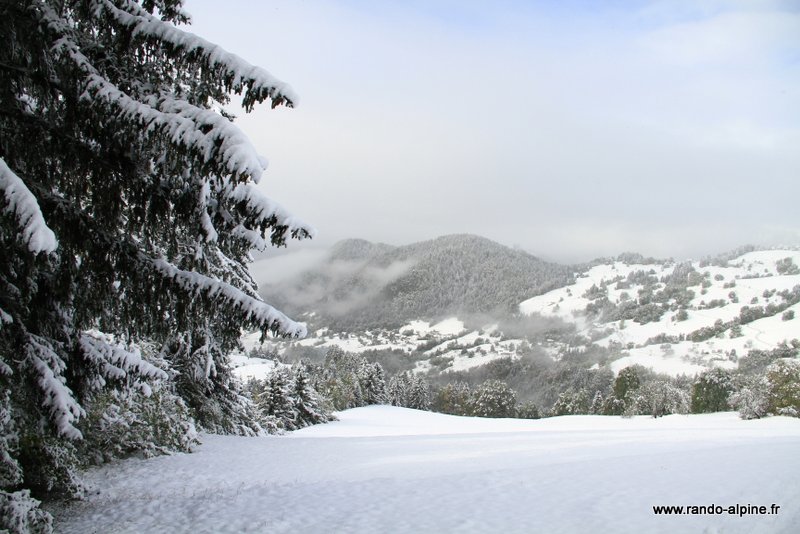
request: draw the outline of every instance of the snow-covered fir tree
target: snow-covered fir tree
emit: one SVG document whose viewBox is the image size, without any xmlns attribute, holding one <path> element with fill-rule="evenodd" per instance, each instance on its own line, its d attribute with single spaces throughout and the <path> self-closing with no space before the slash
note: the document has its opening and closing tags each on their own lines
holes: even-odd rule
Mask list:
<svg viewBox="0 0 800 534">
<path fill-rule="evenodd" d="M 336 345 L 328 348 L 325 360 L 320 371 L 320 375 L 316 381 L 318 390 L 331 402 L 334 409 L 339 410 L 363 406 L 363 395 L 358 374 L 365 361 L 362 356 L 344 351 Z"/>
<path fill-rule="evenodd" d="M 300 363 L 293 368 L 293 381 L 291 391 L 293 405 L 295 426 L 299 428 L 332 421 L 333 417 L 324 405 L 324 401 L 316 390 L 312 387 L 312 383 L 309 371 L 304 364 Z"/>
<path fill-rule="evenodd" d="M 327 349 L 326 357 L 321 369 L 318 370 L 313 382 L 317 391 L 330 401 L 334 409 L 340 410 L 374 404 L 383 404 L 388 402 L 384 368 L 378 363 L 369 363 L 363 355 L 343 351 L 340 347 L 332 346 Z"/>
<path fill-rule="evenodd" d="M 491 379 L 484 382 L 474 390 L 472 398 L 472 414 L 479 417 L 497 417 L 502 418 L 515 417 L 517 404 L 516 393 L 504 382 L 499 380 Z"/>
<path fill-rule="evenodd" d="M 390 381 L 387 390 L 388 398 L 390 405 L 423 410 L 428 410 L 430 407 L 430 387 L 425 379 L 408 371 L 404 372 L 394 376 Z"/>
<path fill-rule="evenodd" d="M 283 367 L 278 367 L 267 376 L 263 383 L 263 387 L 254 399 L 256 406 L 263 415 L 274 420 L 280 430 L 295 430 L 296 426 L 292 386 L 293 381 L 287 368 Z"/>
<path fill-rule="evenodd" d="M 0 460 L 12 476 L 2 478 L 1 498 L 29 504 L 26 487 L 37 493 L 75 491 L 75 453 L 70 441 L 83 437 L 79 425 L 92 399 L 104 389 L 137 390 L 147 397 L 154 382 L 175 380 L 175 388 L 203 430 L 248 433 L 260 431 L 249 406 L 232 381 L 226 356 L 237 344 L 242 327 L 285 336 L 303 336 L 306 329 L 263 301 L 246 268 L 251 250 L 284 245 L 288 238 L 311 238 L 313 230 L 256 189 L 267 163 L 223 108 L 232 93 L 240 94 L 246 112 L 261 102 L 291 106 L 297 101 L 291 89 L 273 76 L 178 26 L 190 20 L 179 0 L 22 0 L 0 4 L 0 250 L 0 396 L 16 437 L 0 439 Z M 166 369 L 150 362 L 137 347 L 145 340 L 157 345 Z"/>
<path fill-rule="evenodd" d="M 364 402 L 366 405 L 381 404 L 386 404 L 388 400 L 386 389 L 385 373 L 382 366 L 376 362 L 370 364 L 365 360 L 361 366 L 358 375 Z"/>
</svg>

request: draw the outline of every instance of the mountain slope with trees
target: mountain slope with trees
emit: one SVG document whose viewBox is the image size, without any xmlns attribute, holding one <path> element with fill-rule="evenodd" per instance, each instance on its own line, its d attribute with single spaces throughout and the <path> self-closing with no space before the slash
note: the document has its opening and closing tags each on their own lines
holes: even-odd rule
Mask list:
<svg viewBox="0 0 800 534">
<path fill-rule="evenodd" d="M 301 274 L 285 287 L 267 287 L 264 294 L 277 295 L 274 299 L 287 309 L 292 309 L 292 305 L 316 311 L 315 324 L 346 330 L 382 327 L 397 327 L 413 319 L 434 319 L 448 315 L 484 313 L 510 314 L 522 300 L 568 283 L 571 271 L 569 267 L 546 262 L 522 251 L 509 248 L 482 237 L 466 234 L 458 234 L 398 247 L 381 244 L 372 244 L 363 240 L 346 240 L 335 245 L 323 263 Z"/>
</svg>

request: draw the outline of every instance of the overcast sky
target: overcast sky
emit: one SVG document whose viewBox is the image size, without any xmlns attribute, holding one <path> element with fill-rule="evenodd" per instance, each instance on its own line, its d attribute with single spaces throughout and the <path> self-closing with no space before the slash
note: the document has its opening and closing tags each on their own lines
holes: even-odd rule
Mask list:
<svg viewBox="0 0 800 534">
<path fill-rule="evenodd" d="M 264 68 L 293 86 L 302 99 L 296 109 L 259 110 L 237 121 L 271 163 L 263 179 L 264 192 L 318 228 L 320 245 L 352 236 L 399 245 L 451 233 L 475 233 L 556 261 L 576 261 L 628 251 L 679 258 L 706 256 L 744 244 L 800 244 L 800 2 L 756 0 L 617 1 L 313 0 L 186 0 L 195 22 L 189 29 Z"/>
</svg>

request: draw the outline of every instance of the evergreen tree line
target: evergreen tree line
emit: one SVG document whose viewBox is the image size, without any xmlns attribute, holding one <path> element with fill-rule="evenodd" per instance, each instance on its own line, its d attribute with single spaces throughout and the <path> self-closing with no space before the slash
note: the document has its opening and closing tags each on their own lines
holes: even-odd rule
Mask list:
<svg viewBox="0 0 800 534">
<path fill-rule="evenodd" d="M 754 350 L 740 360 L 740 368 L 734 371 L 718 368 L 710 369 L 693 378 L 661 375 L 639 365 L 625 367 L 614 377 L 609 370 L 585 370 L 578 374 L 572 365 L 555 365 L 557 372 L 544 373 L 544 380 L 555 381 L 556 394 L 551 405 L 541 405 L 529 399 L 523 399 L 507 381 L 499 378 L 487 378 L 473 386 L 464 379 L 447 380 L 452 373 L 439 376 L 433 387 L 423 375 L 402 371 L 388 378 L 380 363 L 370 362 L 362 354 L 348 353 L 336 346 L 328 347 L 324 362 L 320 364 L 296 363 L 292 366 L 280 366 L 263 381 L 251 380 L 246 388 L 259 412 L 259 424 L 273 432 L 282 432 L 332 420 L 331 411 L 377 404 L 385 404 L 463 416 L 536 419 L 542 417 L 569 415 L 663 416 L 670 414 L 703 413 L 738 410 L 743 418 L 750 419 L 771 414 L 797 416 L 800 412 L 800 361 L 795 348 L 787 345 L 770 351 Z M 506 378 L 521 379 L 513 374 L 515 360 L 498 360 L 472 371 L 472 376 L 497 376 L 505 370 Z"/>
<path fill-rule="evenodd" d="M 430 409 L 430 386 L 422 376 L 406 371 L 400 372 L 388 378 L 381 364 L 377 362 L 369 362 L 363 355 L 344 351 L 335 345 L 327 349 L 324 361 L 318 364 L 301 361 L 289 366 L 280 363 L 264 380 L 250 379 L 245 385 L 245 389 L 255 408 L 259 424 L 270 433 L 281 433 L 335 420 L 331 412 L 371 405 L 390 405 L 425 410 Z"/>
<path fill-rule="evenodd" d="M 713 368 L 695 377 L 661 375 L 638 365 L 626 367 L 615 376 L 608 367 L 590 368 L 587 362 L 606 356 L 603 352 L 566 352 L 558 362 L 530 347 L 530 352 L 517 359 L 501 358 L 467 371 L 422 375 L 403 370 L 389 377 L 380 363 L 372 362 L 363 354 L 346 353 L 337 347 L 328 347 L 324 362 L 317 365 L 307 365 L 312 383 L 328 410 L 339 410 L 372 404 L 388 404 L 464 416 L 528 418 L 583 414 L 606 415 L 649 415 L 655 417 L 676 413 L 703 413 L 738 410 L 743 418 L 762 417 L 769 414 L 794 415 L 800 411 L 800 375 L 796 372 L 798 347 L 788 343 L 769 351 L 753 350 L 738 360 L 737 370 Z"/>
<path fill-rule="evenodd" d="M 245 391 L 252 400 L 257 412 L 257 416 L 262 427 L 270 433 L 275 434 L 299 429 L 316 424 L 325 423 L 335 419 L 331 412 L 329 402 L 315 389 L 312 374 L 307 366 L 301 363 L 290 367 L 279 366 L 263 380 L 251 378 L 245 385 Z"/>
</svg>

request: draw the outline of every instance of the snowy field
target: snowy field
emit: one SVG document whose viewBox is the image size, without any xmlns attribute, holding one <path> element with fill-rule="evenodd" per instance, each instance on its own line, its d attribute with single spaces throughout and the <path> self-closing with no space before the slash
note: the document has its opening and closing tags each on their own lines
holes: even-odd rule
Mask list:
<svg viewBox="0 0 800 534">
<path fill-rule="evenodd" d="M 282 437 L 249 438 L 205 436 L 198 452 L 144 460 L 133 458 L 113 467 L 91 470 L 86 477 L 94 490 L 88 500 L 55 511 L 57 532 L 73 533 L 148 532 L 218 533 L 223 532 L 408 533 L 481 532 L 502 533 L 613 532 L 800 533 L 800 420 L 780 417 L 744 422 L 734 414 L 623 418 L 594 416 L 568 416 L 535 421 L 465 418 L 376 405 L 341 412 L 339 422 L 313 427 Z M 653 505 L 704 506 L 780 505 L 777 515 L 654 515 Z"/>
</svg>

